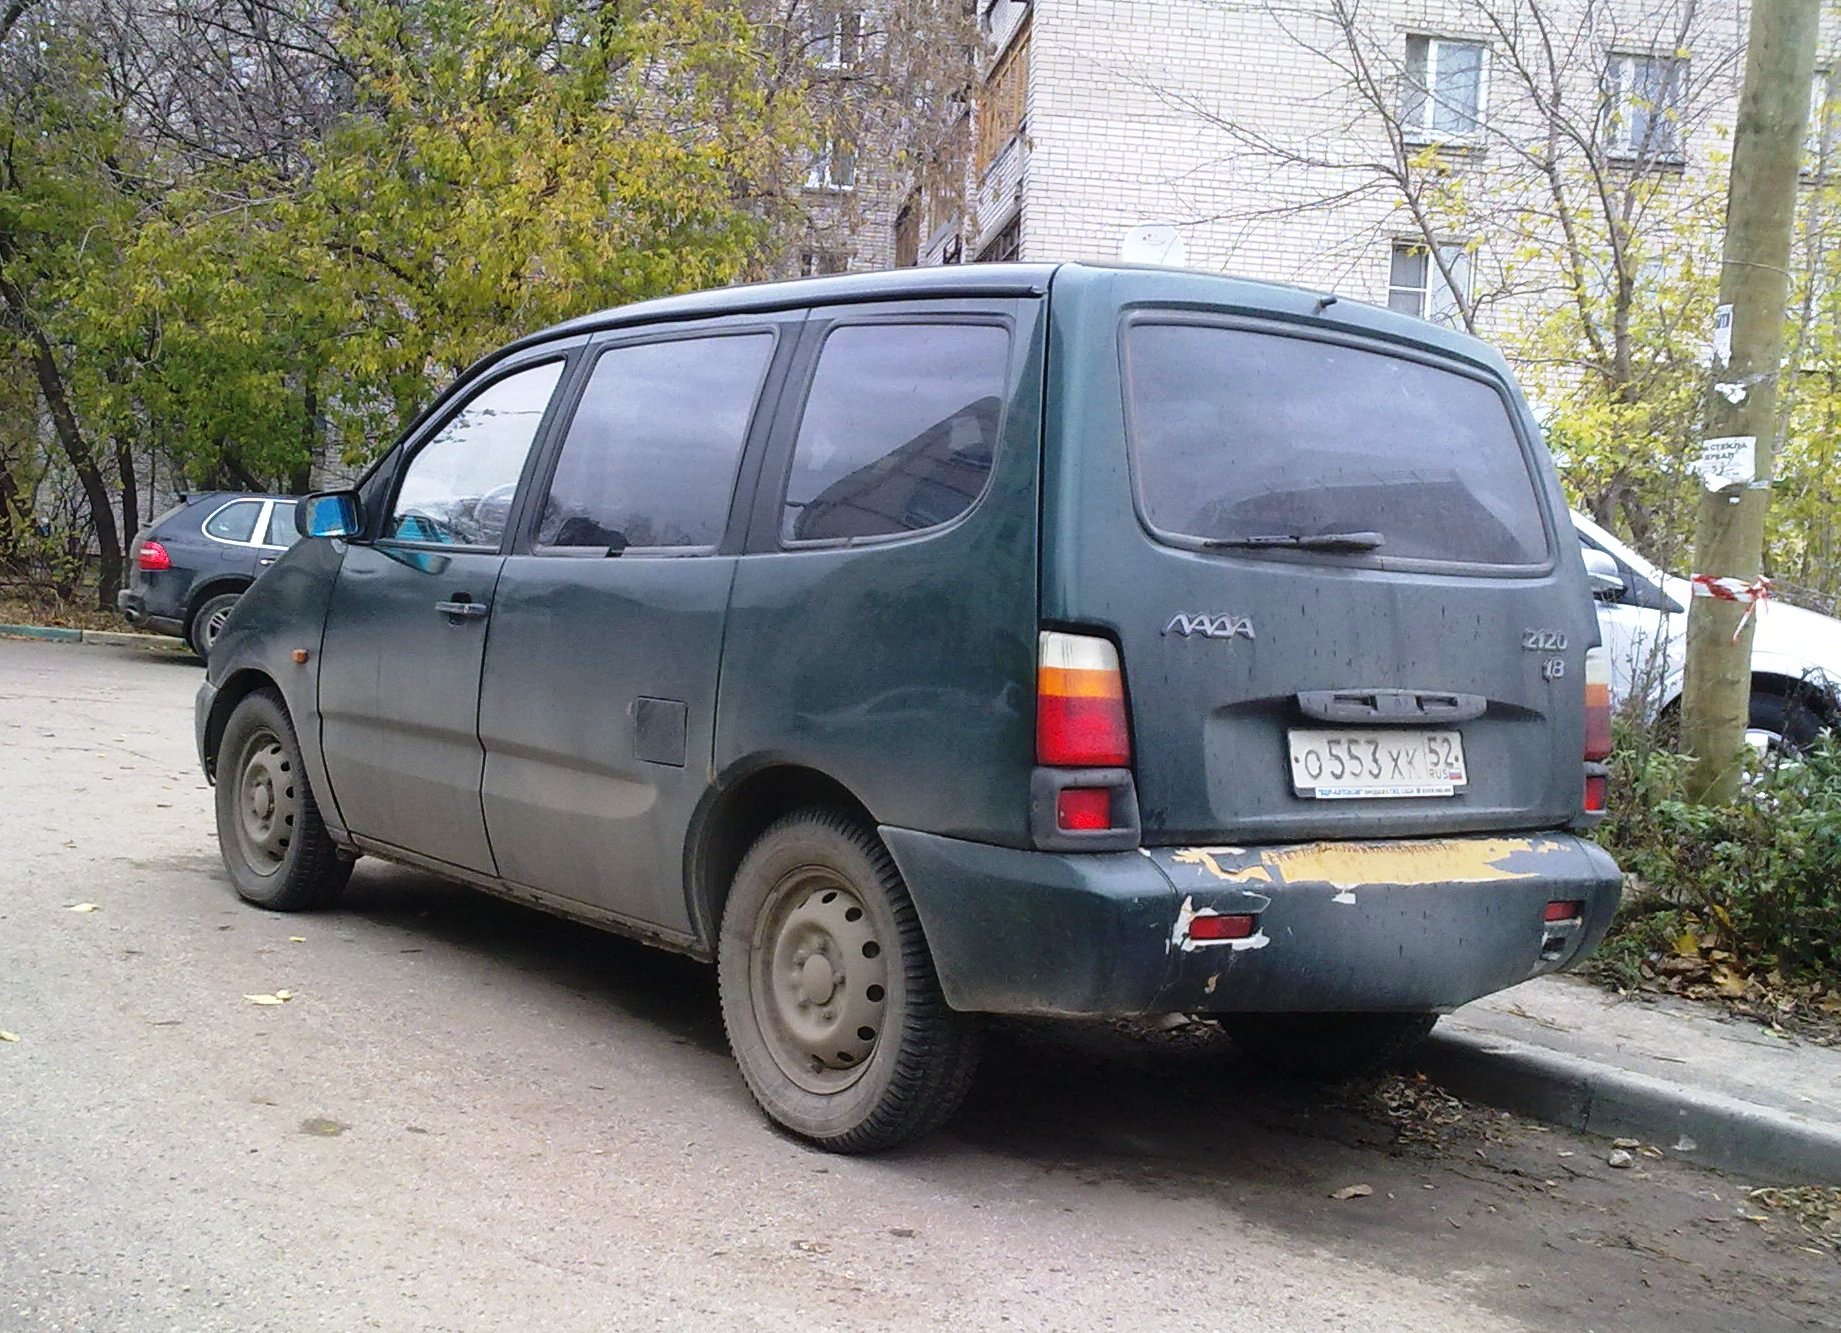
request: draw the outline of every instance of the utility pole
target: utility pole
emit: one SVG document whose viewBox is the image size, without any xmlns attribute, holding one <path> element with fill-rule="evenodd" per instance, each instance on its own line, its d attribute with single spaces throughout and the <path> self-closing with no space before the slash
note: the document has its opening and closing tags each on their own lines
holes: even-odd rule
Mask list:
<svg viewBox="0 0 1841 1333">
<path fill-rule="evenodd" d="M 1744 82 L 1734 138 L 1716 334 L 1698 510 L 1694 597 L 1690 608 L 1683 704 L 1683 752 L 1695 757 L 1687 778 L 1690 797 L 1704 804 L 1729 803 L 1737 794 L 1749 707 L 1752 640 L 1761 595 L 1762 545 L 1775 441 L 1775 412 L 1789 284 L 1788 265 L 1814 68 L 1819 0 L 1752 0 Z"/>
</svg>

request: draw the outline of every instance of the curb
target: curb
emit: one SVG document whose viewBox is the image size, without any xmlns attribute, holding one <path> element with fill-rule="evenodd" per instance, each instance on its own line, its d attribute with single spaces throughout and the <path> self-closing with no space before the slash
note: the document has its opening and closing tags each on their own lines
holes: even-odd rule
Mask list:
<svg viewBox="0 0 1841 1333">
<path fill-rule="evenodd" d="M 1779 1182 L 1841 1185 L 1841 1128 L 1703 1089 L 1591 1061 L 1563 1056 L 1541 1047 L 1505 1038 L 1441 1031 L 1429 1036 L 1414 1058 L 1417 1069 L 1460 1097 L 1596 1136 L 1641 1138 L 1678 1159 Z"/>
<path fill-rule="evenodd" d="M 67 627 L 0 623 L 0 637 L 20 638 L 47 641 L 81 643 L 94 645 L 139 648 L 165 652 L 184 651 L 180 640 L 169 636 L 127 632 L 76 629 Z"/>
</svg>

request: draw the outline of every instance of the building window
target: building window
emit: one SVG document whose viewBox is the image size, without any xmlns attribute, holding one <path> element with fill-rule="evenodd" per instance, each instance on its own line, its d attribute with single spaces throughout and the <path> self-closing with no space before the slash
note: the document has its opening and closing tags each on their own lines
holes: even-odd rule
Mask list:
<svg viewBox="0 0 1841 1333">
<path fill-rule="evenodd" d="M 827 139 L 811 165 L 806 182 L 807 188 L 816 189 L 849 190 L 856 184 L 856 163 L 854 149 L 834 139 Z"/>
<path fill-rule="evenodd" d="M 1677 160 L 1681 157 L 1680 100 L 1686 73 L 1686 60 L 1656 55 L 1612 54 L 1607 61 L 1603 91 L 1605 109 L 1607 146 L 1615 153 L 1650 160 Z"/>
<path fill-rule="evenodd" d="M 980 180 L 991 165 L 1023 128 L 1027 98 L 1030 32 L 1026 25 L 994 66 L 978 99 L 974 165 L 975 174 Z"/>
<path fill-rule="evenodd" d="M 1828 119 L 1834 108 L 1834 86 L 1832 70 L 1819 68 L 1813 74 L 1810 92 L 1809 118 L 1805 136 L 1803 173 L 1811 177 L 1825 174 L 1833 146 Z"/>
<path fill-rule="evenodd" d="M 1452 328 L 1463 328 L 1464 322 L 1459 292 L 1467 302 L 1470 294 L 1471 260 L 1469 248 L 1460 242 L 1439 246 L 1439 254 L 1451 272 L 1453 282 L 1447 282 L 1444 273 L 1423 244 L 1401 240 L 1392 247 L 1388 303 L 1388 308 Z"/>
<path fill-rule="evenodd" d="M 855 66 L 862 58 L 864 27 L 864 14 L 860 9 L 819 6 L 813 16 L 812 58 L 819 67 L 827 69 L 843 69 Z"/>
<path fill-rule="evenodd" d="M 1407 37 L 1401 113 L 1403 129 L 1409 138 L 1431 140 L 1471 136 L 1479 131 L 1484 108 L 1485 80 L 1485 48 L 1481 43 L 1415 35 Z"/>
<path fill-rule="evenodd" d="M 800 274 L 807 277 L 841 274 L 848 272 L 848 256 L 842 251 L 827 249 L 810 249 L 802 252 L 800 259 Z"/>
<path fill-rule="evenodd" d="M 977 256 L 977 262 L 1003 262 L 1017 260 L 1020 254 L 1020 213 L 996 233 Z"/>
</svg>

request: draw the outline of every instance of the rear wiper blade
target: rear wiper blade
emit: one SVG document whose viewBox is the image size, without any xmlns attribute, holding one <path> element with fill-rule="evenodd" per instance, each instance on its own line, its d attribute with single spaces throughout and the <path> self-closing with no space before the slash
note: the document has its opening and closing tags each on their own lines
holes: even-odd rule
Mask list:
<svg viewBox="0 0 1841 1333">
<path fill-rule="evenodd" d="M 1200 543 L 1204 548 L 1261 549 L 1296 549 L 1357 552 L 1377 549 L 1384 544 L 1383 534 L 1371 531 L 1356 531 L 1306 535 L 1284 534 L 1264 534 L 1236 537 L 1205 539 Z"/>
</svg>

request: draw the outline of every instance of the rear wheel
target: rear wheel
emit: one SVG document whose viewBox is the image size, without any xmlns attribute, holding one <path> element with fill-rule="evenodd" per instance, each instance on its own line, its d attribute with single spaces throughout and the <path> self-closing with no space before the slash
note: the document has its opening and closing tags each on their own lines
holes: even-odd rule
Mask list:
<svg viewBox="0 0 1841 1333">
<path fill-rule="evenodd" d="M 209 598 L 196 611 L 187 629 L 187 641 L 198 657 L 207 658 L 239 598 L 238 593 L 223 593 Z"/>
<path fill-rule="evenodd" d="M 216 819 L 221 854 L 239 895 L 255 905 L 278 911 L 306 910 L 329 905 L 343 892 L 352 864 L 334 845 L 320 816 L 301 761 L 299 746 L 291 720 L 278 694 L 264 688 L 239 700 L 227 722 L 217 754 Z"/>
<path fill-rule="evenodd" d="M 1428 1013 L 1244 1013 L 1218 1015 L 1219 1021 L 1242 1051 L 1264 1065 L 1304 1078 L 1330 1080 L 1372 1073 L 1408 1055 L 1434 1027 L 1439 1015 Z"/>
<path fill-rule="evenodd" d="M 815 810 L 787 816 L 769 827 L 744 858 L 725 908 L 718 950 L 721 1007 L 731 1047 L 752 1095 L 772 1120 L 829 1151 L 864 1152 L 887 1148 L 929 1132 L 950 1117 L 964 1098 L 977 1060 L 974 1021 L 947 1008 L 910 898 L 892 860 L 872 830 L 838 812 Z"/>
<path fill-rule="evenodd" d="M 1826 724 L 1824 717 L 1807 699 L 1754 687 L 1750 697 L 1745 741 L 1764 759 L 1800 754 L 1815 742 Z"/>
</svg>

